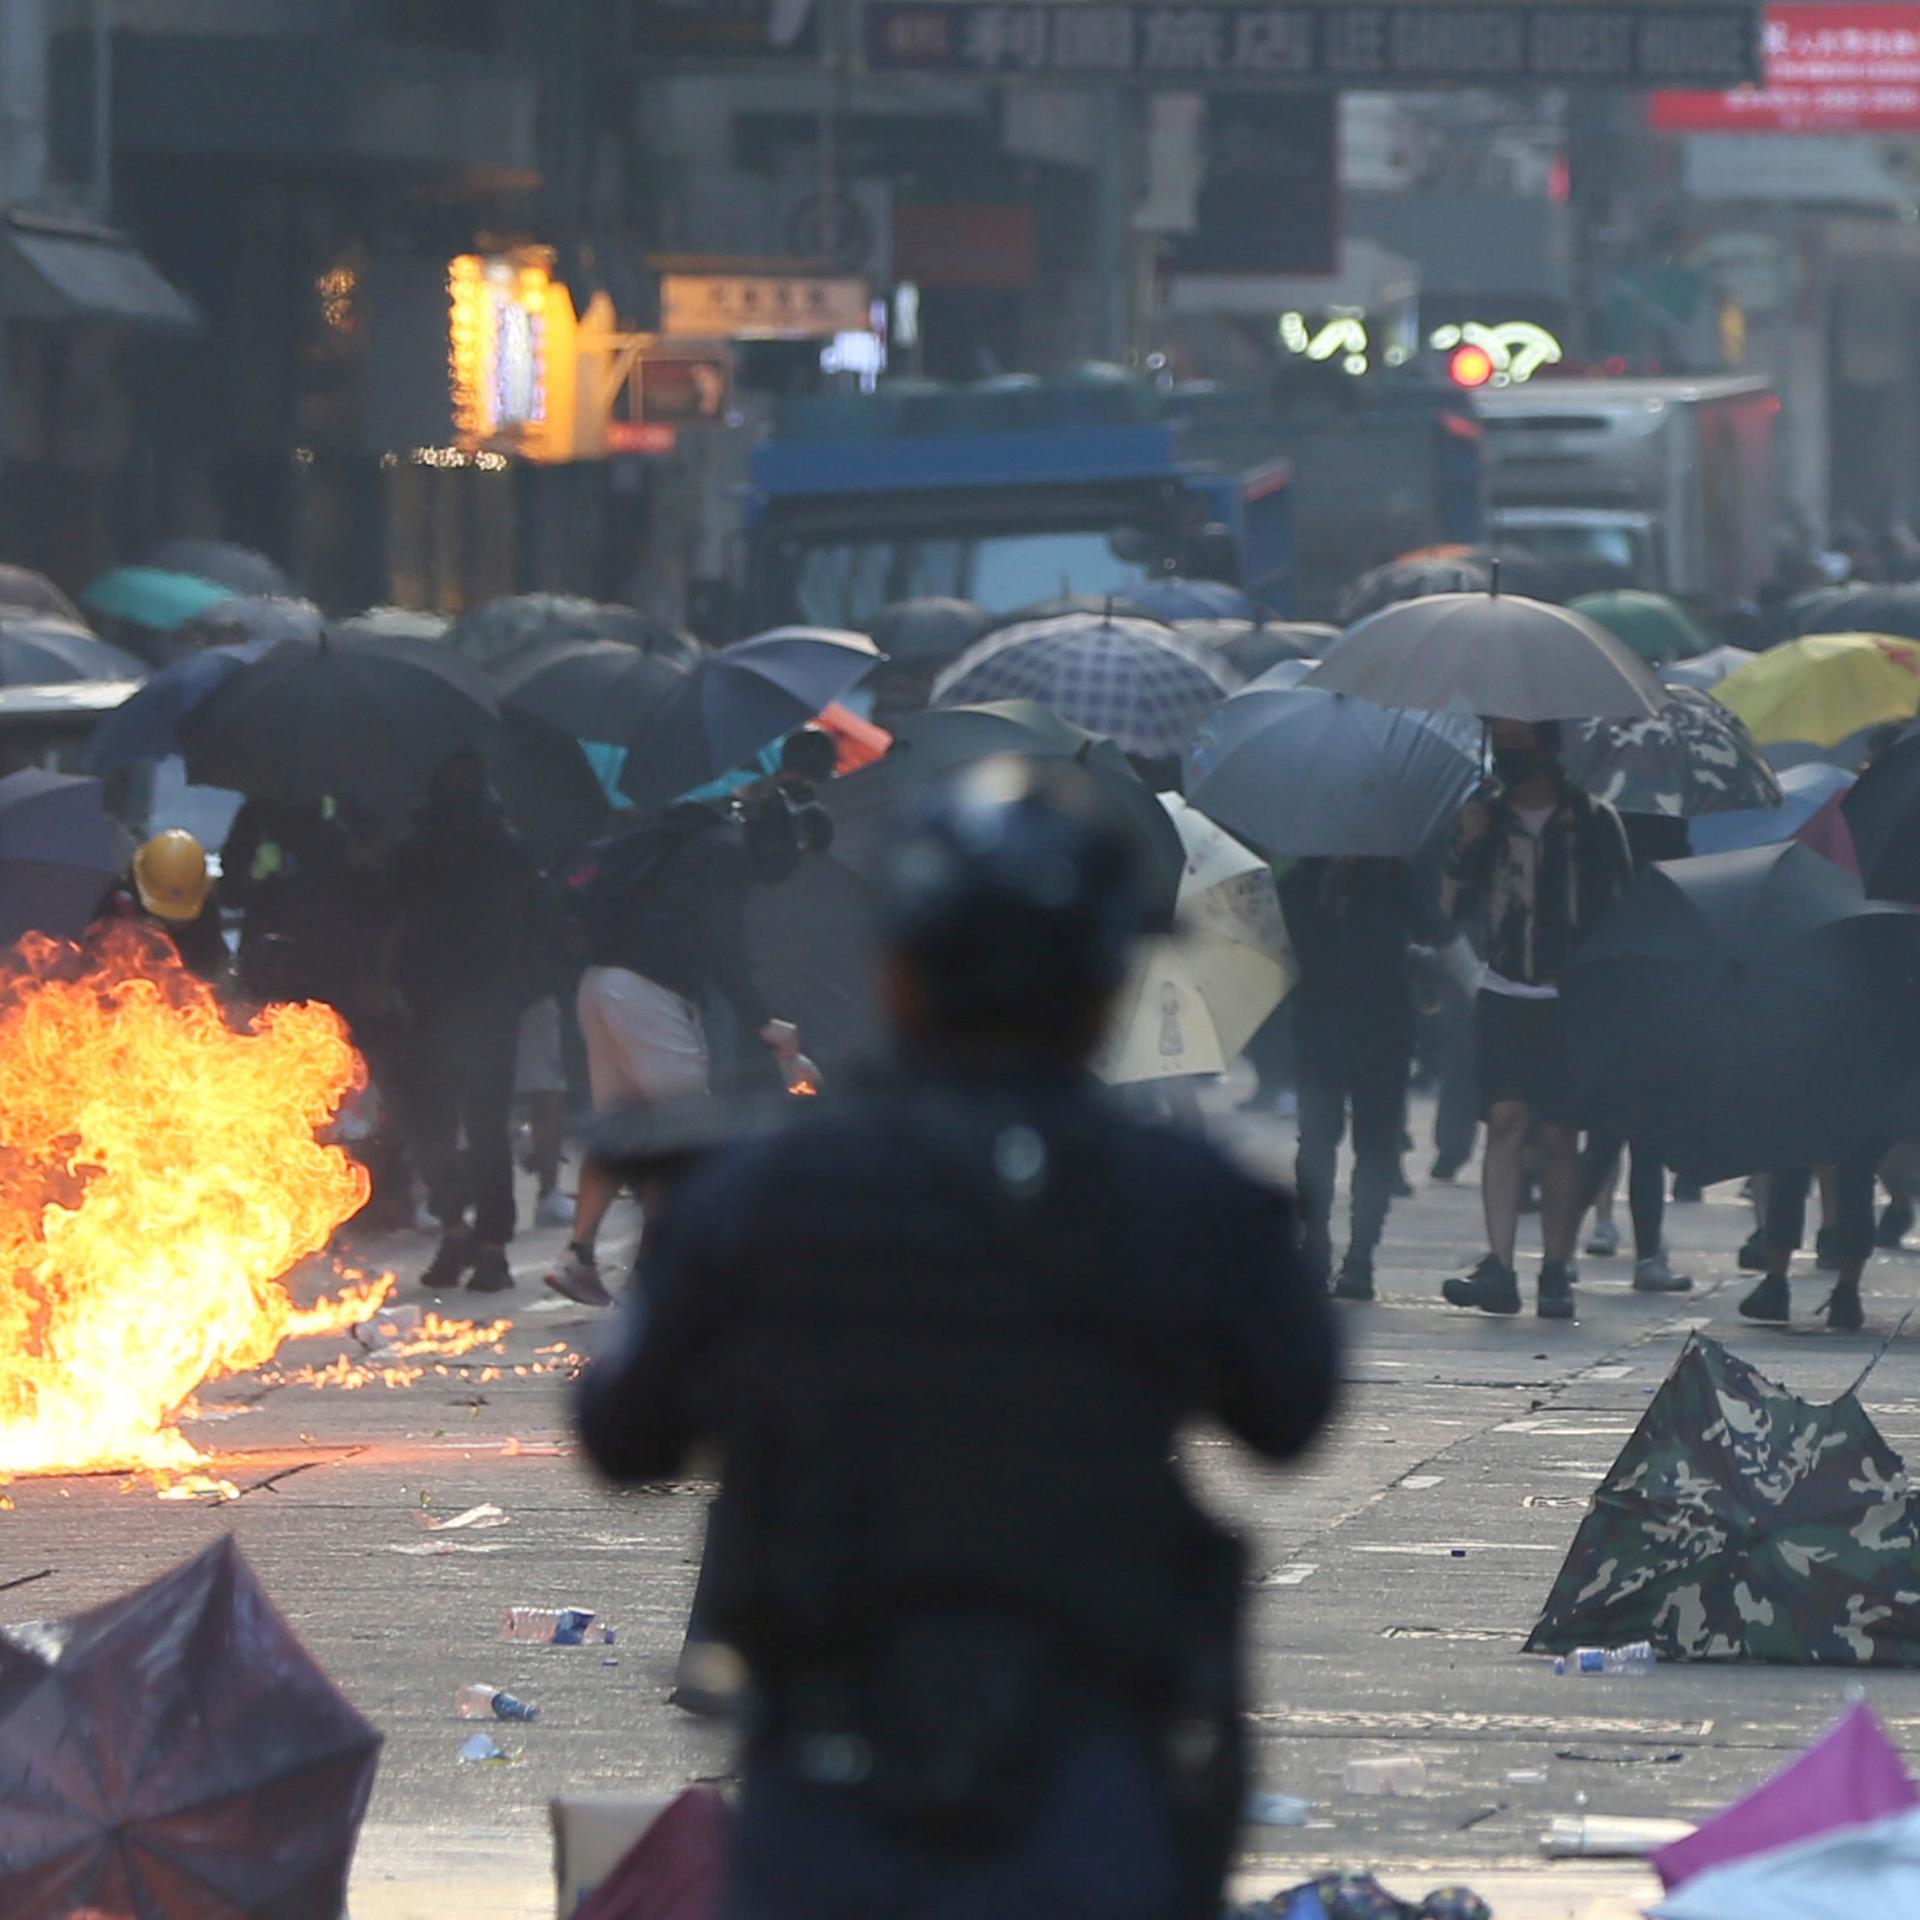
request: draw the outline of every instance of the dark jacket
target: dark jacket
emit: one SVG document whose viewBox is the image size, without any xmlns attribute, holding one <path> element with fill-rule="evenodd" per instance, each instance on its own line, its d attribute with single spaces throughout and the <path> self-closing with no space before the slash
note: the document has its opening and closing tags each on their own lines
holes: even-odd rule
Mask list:
<svg viewBox="0 0 1920 1920">
<path fill-rule="evenodd" d="M 1357 1017 L 1401 1030 L 1412 1023 L 1412 945 L 1438 943 L 1443 938 L 1438 917 L 1424 898 L 1414 869 L 1403 859 L 1376 858 L 1334 860 L 1312 858 L 1297 861 L 1280 880 L 1279 893 L 1298 976 L 1293 995 L 1296 1017 Z"/>
<path fill-rule="evenodd" d="M 225 939 L 219 909 L 211 895 L 200 914 L 190 921 L 175 921 L 148 912 L 142 904 L 136 882 L 130 875 L 110 887 L 94 910 L 95 926 L 116 921 L 128 921 L 165 936 L 187 971 L 204 981 L 213 982 L 221 976 L 232 957 Z"/>
<path fill-rule="evenodd" d="M 1442 888 L 1442 909 L 1457 917 L 1477 912 L 1483 925 L 1482 953 L 1488 967 L 1515 984 L 1557 986 L 1580 940 L 1609 912 L 1634 878 L 1634 867 L 1619 814 L 1562 780 L 1559 799 L 1538 837 L 1530 833 L 1503 788 L 1492 787 L 1468 803 L 1455 839 Z"/>
<path fill-rule="evenodd" d="M 754 879 L 741 825 L 714 808 L 690 803 L 611 840 L 597 851 L 594 874 L 586 880 L 586 962 L 636 973 L 697 1005 L 709 991 L 725 999 L 744 1029 L 756 1033 L 771 1017 L 750 965 L 744 910 Z"/>
<path fill-rule="evenodd" d="M 492 800 L 484 795 L 469 803 L 423 803 L 411 834 L 391 857 L 386 884 L 386 903 L 398 922 L 393 978 L 417 1017 L 451 1004 L 483 1002 L 514 1009 L 533 997 L 540 976 L 549 924 L 540 877 L 528 852 Z"/>
<path fill-rule="evenodd" d="M 698 1443 L 719 1442 L 727 1470 L 708 1551 L 718 1627 L 746 1654 L 777 1714 L 817 1675 L 834 1672 L 863 1692 L 882 1626 L 960 1608 L 1023 1625 L 1083 1696 L 1150 1714 L 1163 1705 L 1204 1570 L 1238 1560 L 1189 1495 L 1174 1460 L 1176 1437 L 1193 1417 L 1212 1417 L 1268 1459 L 1301 1451 L 1325 1422 L 1335 1398 L 1335 1333 L 1326 1301 L 1296 1266 L 1289 1197 L 1241 1172 L 1200 1137 L 1122 1117 L 1080 1079 L 986 1080 L 916 1074 L 869 1100 L 813 1114 L 769 1140 L 724 1154 L 688 1178 L 649 1235 L 621 1341 L 583 1380 L 579 1411 L 586 1449 L 616 1479 L 678 1474 Z"/>
</svg>

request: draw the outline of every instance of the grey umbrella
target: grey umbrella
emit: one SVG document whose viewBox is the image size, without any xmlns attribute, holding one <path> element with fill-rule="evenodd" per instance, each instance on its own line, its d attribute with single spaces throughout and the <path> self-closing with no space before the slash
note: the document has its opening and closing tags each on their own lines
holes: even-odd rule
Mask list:
<svg viewBox="0 0 1920 1920">
<path fill-rule="evenodd" d="M 972 601 L 947 597 L 925 597 L 895 602 L 881 609 L 872 619 L 871 638 L 894 664 L 950 661 L 966 651 L 994 622 L 994 617 Z"/>
<path fill-rule="evenodd" d="M 1594 622 L 1566 608 L 1517 596 L 1483 593 L 1446 593 L 1396 604 L 1357 624 L 1305 684 L 1353 695 L 1381 706 L 1529 721 L 1641 717 L 1657 713 L 1667 697 L 1653 672 L 1629 649 Z"/>
<path fill-rule="evenodd" d="M 150 672 L 147 663 L 97 637 L 89 630 L 50 615 L 0 612 L 0 684 L 11 686 L 45 685 L 81 680 L 141 679 Z"/>
<path fill-rule="evenodd" d="M 1259 686 L 1235 696 L 1213 714 L 1185 764 L 1185 791 L 1190 804 L 1270 858 L 1322 856 L 1409 856 L 1419 851 L 1458 810 L 1479 779 L 1479 723 L 1469 715 L 1437 715 L 1395 710 L 1309 688 Z"/>
<path fill-rule="evenodd" d="M 52 615 L 77 625 L 84 625 L 84 618 L 75 604 L 46 576 L 28 568 L 0 563 L 0 609 Z"/>
</svg>

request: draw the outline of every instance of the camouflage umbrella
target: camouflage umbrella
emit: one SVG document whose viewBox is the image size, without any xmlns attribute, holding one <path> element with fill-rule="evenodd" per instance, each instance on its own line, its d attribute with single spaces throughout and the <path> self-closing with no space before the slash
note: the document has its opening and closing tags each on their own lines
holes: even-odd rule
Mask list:
<svg viewBox="0 0 1920 1920">
<path fill-rule="evenodd" d="M 1920 1665 L 1920 1593 L 1911 1568 L 1920 1549 L 1920 1498 L 1909 1488 L 1903 1463 L 1881 1437 L 1851 1390 L 1825 1406 L 1803 1401 L 1709 1338 L 1693 1337 L 1596 1493 L 1526 1650 L 1540 1653 L 1647 1640 L 1665 1660 L 1748 1659 L 1789 1664 Z"/>
<path fill-rule="evenodd" d="M 1631 720 L 1582 721 L 1569 728 L 1563 758 L 1569 777 L 1593 795 L 1626 812 L 1689 818 L 1704 813 L 1779 807 L 1782 803 L 1780 784 L 1742 721 L 1706 693 L 1685 687 L 1671 689 L 1659 714 Z"/>
<path fill-rule="evenodd" d="M 1482 593 L 1488 590 L 1492 579 L 1490 567 L 1471 557 L 1400 560 L 1381 565 L 1360 576 L 1349 589 L 1338 608 L 1342 626 L 1352 626 L 1364 618 L 1403 601 L 1450 593 Z"/>
</svg>

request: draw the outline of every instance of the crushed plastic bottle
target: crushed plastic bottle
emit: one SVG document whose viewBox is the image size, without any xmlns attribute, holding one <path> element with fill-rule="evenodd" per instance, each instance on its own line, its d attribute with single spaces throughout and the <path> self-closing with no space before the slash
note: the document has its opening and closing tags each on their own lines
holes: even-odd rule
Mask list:
<svg viewBox="0 0 1920 1920">
<path fill-rule="evenodd" d="M 1658 1662 L 1651 1644 L 1641 1641 L 1614 1648 L 1578 1648 L 1570 1654 L 1554 1658 L 1552 1669 L 1555 1676 L 1643 1676 L 1655 1672 Z"/>
<path fill-rule="evenodd" d="M 1345 1764 L 1343 1783 L 1348 1792 L 1360 1795 L 1401 1797 L 1421 1793 L 1425 1786 L 1425 1762 L 1417 1756 L 1400 1755 L 1383 1758 L 1352 1760 Z"/>
<path fill-rule="evenodd" d="M 1305 1825 L 1311 1811 L 1311 1804 L 1303 1798 L 1275 1792 L 1255 1792 L 1249 1795 L 1243 1807 L 1243 1820 L 1250 1825 L 1276 1827 Z"/>
<path fill-rule="evenodd" d="M 384 1304 L 369 1318 L 352 1326 L 351 1337 L 364 1348 L 371 1351 L 399 1344 L 419 1335 L 423 1319 L 423 1310 L 418 1304 Z"/>
<path fill-rule="evenodd" d="M 570 1607 L 562 1608 L 513 1607 L 502 1610 L 500 1636 L 505 1641 L 562 1646 L 585 1645 L 595 1616 L 591 1610 Z"/>
<path fill-rule="evenodd" d="M 462 1744 L 457 1756 L 458 1761 L 465 1764 L 495 1762 L 505 1762 L 509 1757 L 488 1734 L 474 1733 Z"/>
<path fill-rule="evenodd" d="M 538 1717 L 538 1709 L 521 1701 L 510 1693 L 493 1687 L 487 1683 L 472 1683 L 458 1689 L 454 1697 L 455 1710 L 460 1717 L 467 1719 L 482 1719 L 490 1717 L 502 1720 L 530 1722 Z"/>
</svg>

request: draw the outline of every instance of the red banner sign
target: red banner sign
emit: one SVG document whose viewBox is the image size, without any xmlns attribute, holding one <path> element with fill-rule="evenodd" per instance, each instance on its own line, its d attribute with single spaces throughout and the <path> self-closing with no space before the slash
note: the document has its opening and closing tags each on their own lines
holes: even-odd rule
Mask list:
<svg viewBox="0 0 1920 1920">
<path fill-rule="evenodd" d="M 1807 133 L 1920 131 L 1920 7 L 1912 4 L 1780 4 L 1766 8 L 1764 84 L 1728 92 L 1658 91 L 1651 96 L 1649 123 L 1658 131 Z"/>
</svg>

